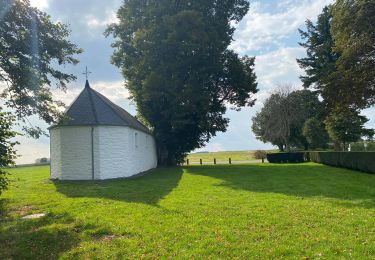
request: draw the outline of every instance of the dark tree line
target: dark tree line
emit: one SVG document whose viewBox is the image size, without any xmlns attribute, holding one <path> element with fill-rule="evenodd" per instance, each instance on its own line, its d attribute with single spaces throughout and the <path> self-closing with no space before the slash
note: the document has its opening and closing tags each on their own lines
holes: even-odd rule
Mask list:
<svg viewBox="0 0 375 260">
<path fill-rule="evenodd" d="M 263 109 L 253 120 L 253 130 L 260 140 L 279 146 L 280 150 L 295 148 L 325 148 L 329 141 L 335 144 L 335 149 L 345 149 L 348 143 L 358 141 L 361 137 L 372 138 L 375 130 L 365 128 L 365 123 L 369 120 L 361 114 L 361 110 L 375 104 L 375 29 L 375 1 L 369 0 L 338 0 L 333 4 L 325 7 L 315 23 L 309 20 L 306 21 L 306 30 L 299 30 L 303 41 L 299 44 L 306 49 L 306 57 L 296 61 L 305 71 L 306 75 L 301 76 L 304 88 L 311 95 L 303 102 L 312 102 L 313 106 L 319 106 L 321 111 L 314 116 L 301 117 L 302 121 L 297 119 L 303 109 L 299 103 L 292 103 L 291 98 L 281 98 L 280 92 L 276 92 L 267 100 Z M 283 117 L 282 108 L 290 106 L 287 118 Z M 284 105 L 276 104 L 276 100 L 282 100 Z M 293 96 L 294 91 L 286 96 Z M 304 122 L 303 125 L 295 122 Z"/>
</svg>

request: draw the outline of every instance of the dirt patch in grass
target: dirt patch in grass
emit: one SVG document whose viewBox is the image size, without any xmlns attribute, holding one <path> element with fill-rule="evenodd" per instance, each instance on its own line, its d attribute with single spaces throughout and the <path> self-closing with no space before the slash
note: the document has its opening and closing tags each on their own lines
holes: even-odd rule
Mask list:
<svg viewBox="0 0 375 260">
<path fill-rule="evenodd" d="M 30 205 L 26 205 L 24 206 L 23 206 L 19 208 L 15 208 L 10 211 L 11 214 L 14 214 L 22 217 L 31 214 L 29 213 L 33 213 L 31 212 L 36 209 L 36 208 Z"/>
</svg>

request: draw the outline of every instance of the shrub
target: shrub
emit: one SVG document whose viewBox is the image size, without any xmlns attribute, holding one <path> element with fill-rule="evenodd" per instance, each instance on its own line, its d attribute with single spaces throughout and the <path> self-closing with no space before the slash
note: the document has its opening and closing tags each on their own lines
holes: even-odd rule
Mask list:
<svg viewBox="0 0 375 260">
<path fill-rule="evenodd" d="M 2 191 L 6 189 L 8 184 L 8 179 L 6 177 L 6 172 L 0 169 L 0 194 L 1 196 Z"/>
<path fill-rule="evenodd" d="M 365 151 L 364 143 L 363 141 L 361 142 L 351 143 L 351 151 Z M 375 151 L 375 141 L 367 141 L 367 146 L 366 150 L 369 151 Z"/>
<path fill-rule="evenodd" d="M 306 157 L 304 152 L 291 152 L 287 153 L 271 153 L 267 154 L 267 158 L 268 162 L 273 163 L 302 163 L 306 161 Z"/>
<path fill-rule="evenodd" d="M 375 152 L 311 152 L 309 153 L 311 161 L 319 163 L 337 167 L 341 167 L 361 171 L 371 173 L 375 173 Z"/>
<path fill-rule="evenodd" d="M 267 154 L 266 151 L 260 150 L 258 150 L 254 152 L 254 155 L 255 159 L 265 159 Z"/>
<path fill-rule="evenodd" d="M 0 108 L 0 165 L 0 196 L 2 192 L 7 188 L 8 181 L 6 177 L 6 173 L 3 168 L 14 164 L 14 159 L 16 159 L 16 152 L 14 146 L 19 143 L 11 140 L 18 134 L 12 130 L 12 126 L 13 126 L 15 121 L 15 117 L 11 115 L 11 113 L 2 112 L 1 106 Z"/>
</svg>

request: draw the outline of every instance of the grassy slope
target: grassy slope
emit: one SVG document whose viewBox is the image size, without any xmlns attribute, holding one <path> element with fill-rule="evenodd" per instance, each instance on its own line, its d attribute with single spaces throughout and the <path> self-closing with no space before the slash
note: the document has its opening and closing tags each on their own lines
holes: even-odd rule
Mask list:
<svg viewBox="0 0 375 260">
<path fill-rule="evenodd" d="M 311 163 L 302 165 L 271 165 L 194 166 L 183 168 L 158 169 L 139 179 L 110 181 L 91 183 L 53 182 L 48 179 L 48 167 L 21 168 L 12 170 L 13 183 L 0 202 L 1 213 L 0 220 L 0 259 L 9 258 L 51 259 L 61 257 L 66 259 L 95 257 L 101 259 L 121 257 L 152 258 L 161 256 L 195 258 L 207 257 L 218 258 L 300 258 L 305 257 L 330 259 L 335 258 L 374 259 L 375 255 L 375 175 L 369 175 L 342 169 L 332 168 Z M 31 213 L 48 212 L 47 216 L 38 220 L 21 220 L 20 216 Z"/>
<path fill-rule="evenodd" d="M 201 153 L 197 153 L 189 154 L 187 158 L 192 162 L 197 162 L 201 159 L 205 162 L 209 162 L 213 163 L 214 158 L 216 158 L 218 162 L 228 162 L 229 158 L 230 158 L 234 161 L 242 161 L 255 160 L 254 155 L 253 156 L 254 151 L 228 151 L 224 152 L 219 152 Z"/>
</svg>

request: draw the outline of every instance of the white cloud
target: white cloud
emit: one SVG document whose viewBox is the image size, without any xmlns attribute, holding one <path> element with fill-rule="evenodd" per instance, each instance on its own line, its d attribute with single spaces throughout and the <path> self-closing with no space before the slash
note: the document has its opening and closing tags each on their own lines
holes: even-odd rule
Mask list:
<svg viewBox="0 0 375 260">
<path fill-rule="evenodd" d="M 251 7 L 251 9 L 248 14 L 244 17 L 243 21 L 239 24 L 235 34 L 235 41 L 232 45 L 232 48 L 241 53 L 246 53 L 250 51 L 256 51 L 263 50 L 268 51 L 272 48 L 283 46 L 282 40 L 286 39 L 292 34 L 296 32 L 298 28 L 302 27 L 307 19 L 315 20 L 317 16 L 322 10 L 323 7 L 334 1 L 330 0 L 305 0 L 301 1 L 293 0 L 282 0 L 284 1 L 279 1 L 277 9 L 280 12 L 274 13 L 270 11 L 266 11 L 265 4 L 256 1 Z"/>
<path fill-rule="evenodd" d="M 303 70 L 297 65 L 296 59 L 305 56 L 305 50 L 301 47 L 289 47 L 287 48 L 281 48 L 277 50 L 256 57 L 256 64 L 255 69 L 258 79 L 259 87 L 260 91 L 257 93 L 256 98 L 261 102 L 265 100 L 269 95 L 272 90 L 276 88 L 277 85 L 282 84 L 290 84 L 296 88 L 301 87 L 301 82 L 299 76 L 303 74 Z"/>
<path fill-rule="evenodd" d="M 37 9 L 43 10 L 47 9 L 49 5 L 49 0 L 30 0 L 31 7 L 32 6 L 39 8 Z"/>
<path fill-rule="evenodd" d="M 106 15 L 103 19 L 98 18 L 98 17 L 91 14 L 86 16 L 85 18 L 87 26 L 91 28 L 101 28 L 101 29 L 106 27 L 110 24 L 119 22 L 118 21 L 118 19 L 116 15 L 116 10 L 107 10 Z"/>
</svg>

